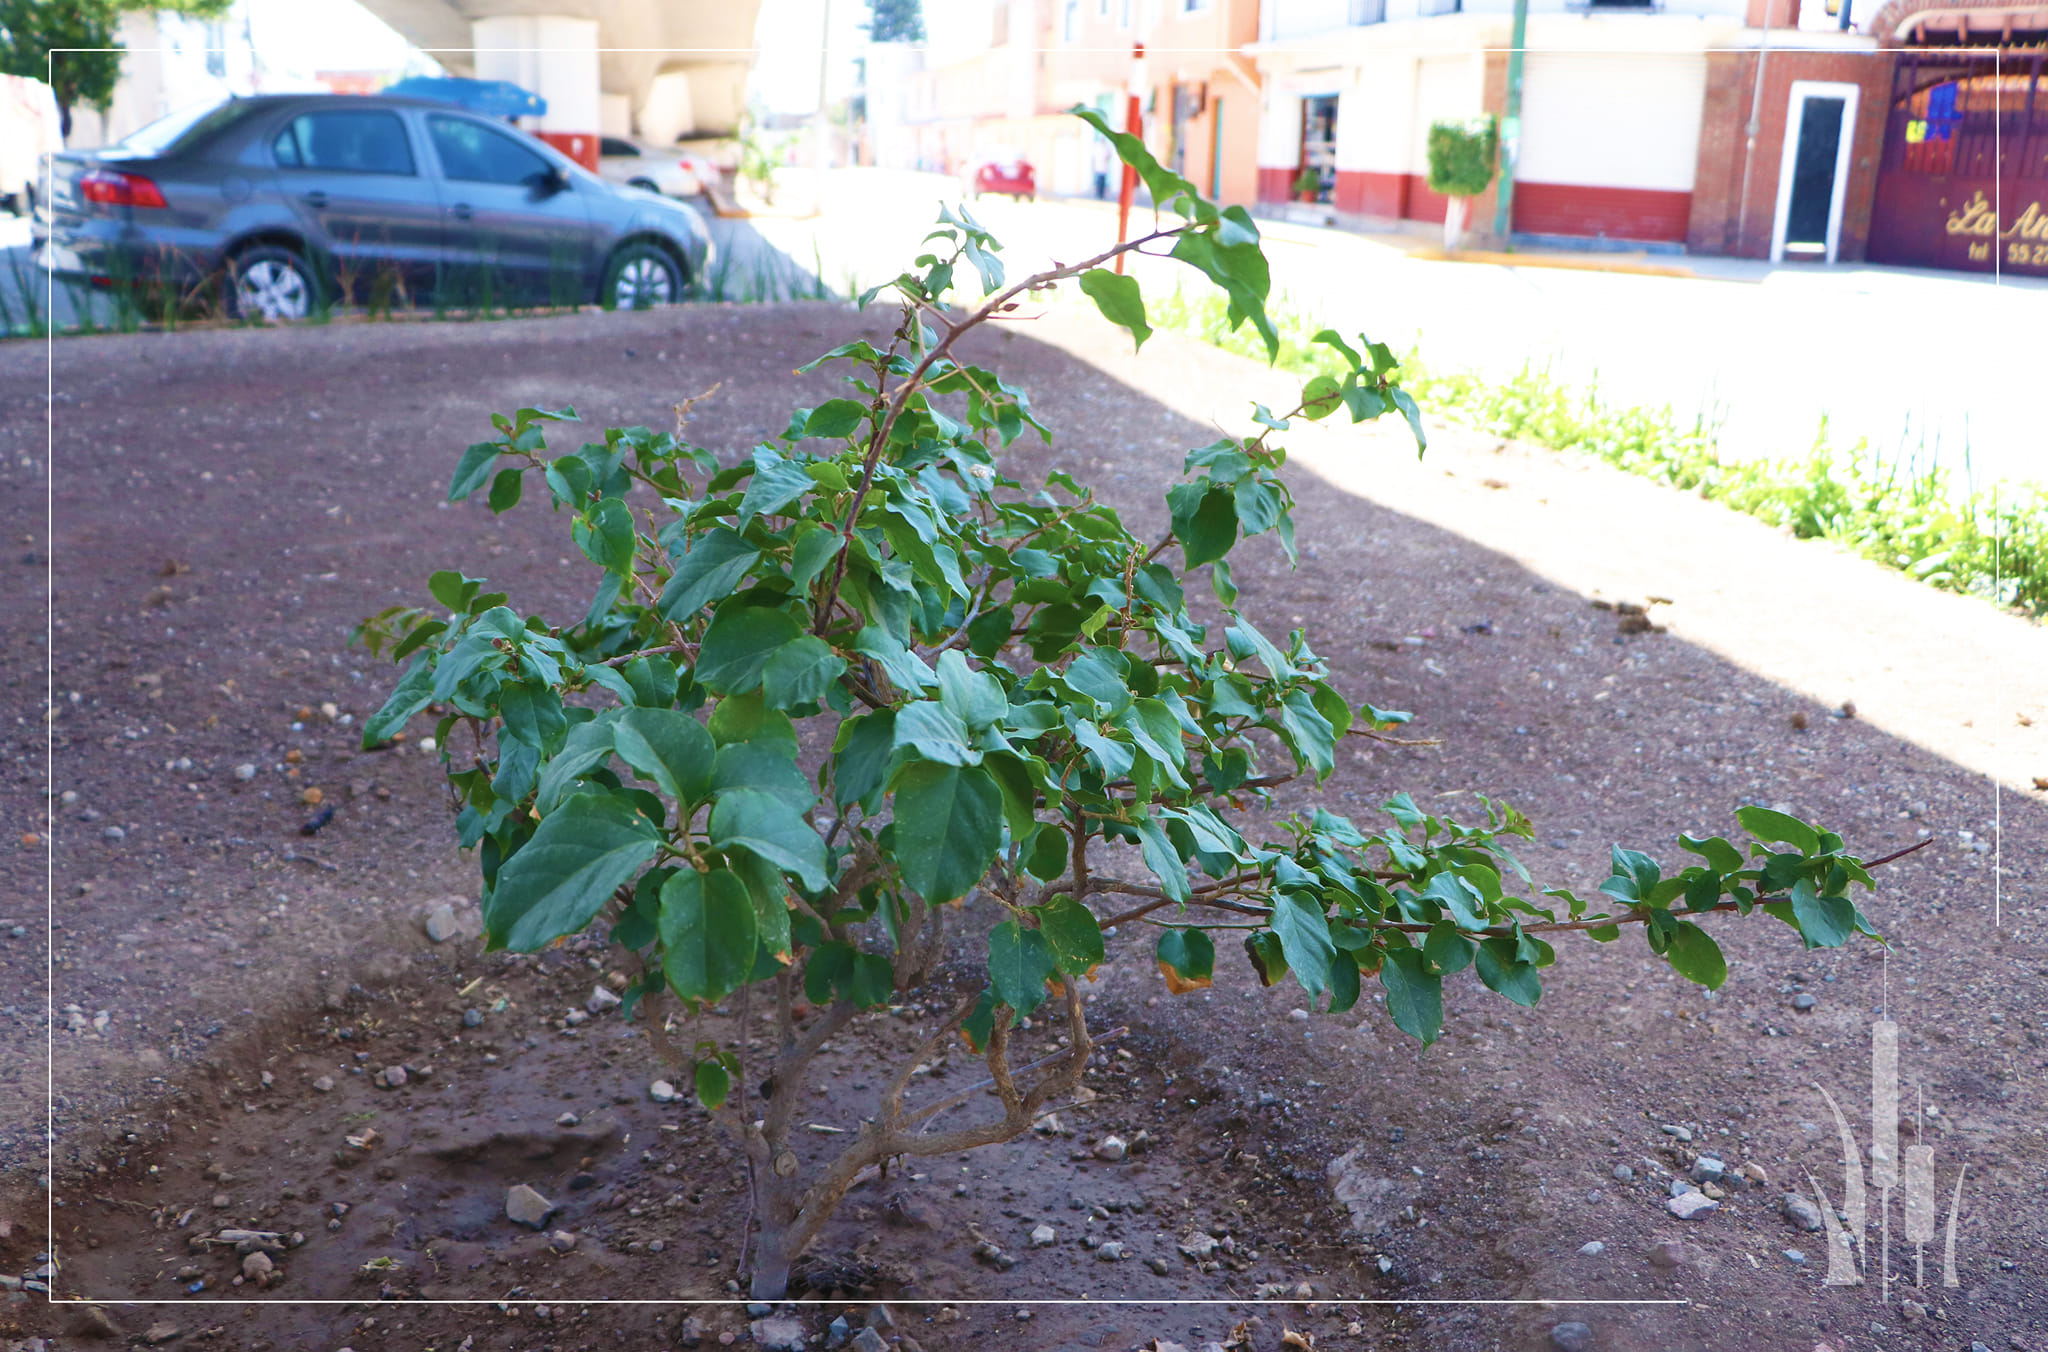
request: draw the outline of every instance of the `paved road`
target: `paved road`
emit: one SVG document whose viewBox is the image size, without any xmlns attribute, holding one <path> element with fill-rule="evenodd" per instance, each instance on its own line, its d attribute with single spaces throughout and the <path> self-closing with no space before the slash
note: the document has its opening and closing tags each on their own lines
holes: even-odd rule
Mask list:
<svg viewBox="0 0 2048 1352">
<path fill-rule="evenodd" d="M 33 262 L 26 219 L 0 214 L 0 333 L 10 332 L 53 315 L 59 331 L 76 328 L 88 311 L 96 325 L 113 326 L 117 317 L 111 297 L 74 284 L 52 284 Z M 705 289 L 718 299 L 745 300 L 805 297 L 820 293 L 814 258 L 807 250 L 791 258 L 767 243 L 749 221 L 712 218 L 708 221 L 717 251 L 717 263 L 705 280 Z"/>
<path fill-rule="evenodd" d="M 1782 267 L 1720 259 L 1670 259 L 1702 274 L 1689 278 L 1431 261 L 1407 257 L 1397 241 L 1276 222 L 1266 229 L 1277 291 L 1326 322 L 1401 345 L 1417 341 L 1433 366 L 1507 376 L 1529 364 L 1618 401 L 1722 420 L 1724 448 L 1739 456 L 1803 454 L 1826 419 L 1831 443 L 1846 448 L 1863 439 L 1890 460 L 1934 459 L 1982 485 L 1995 478 L 2048 480 L 2048 436 L 2039 414 L 2040 316 L 2048 310 L 2048 283 L 1869 267 Z M 850 275 L 869 285 L 900 270 L 956 185 L 936 176 L 853 169 L 829 176 L 822 215 L 811 220 L 762 220 L 761 232 L 792 256 L 809 260 L 817 249 L 824 278 L 838 286 Z M 1104 203 L 984 201 L 969 208 L 1007 244 L 1013 274 L 1053 256 L 1068 262 L 1098 252 L 1113 240 L 1113 214 Z M 1142 264 L 1148 293 L 1188 274 L 1176 265 Z"/>
</svg>

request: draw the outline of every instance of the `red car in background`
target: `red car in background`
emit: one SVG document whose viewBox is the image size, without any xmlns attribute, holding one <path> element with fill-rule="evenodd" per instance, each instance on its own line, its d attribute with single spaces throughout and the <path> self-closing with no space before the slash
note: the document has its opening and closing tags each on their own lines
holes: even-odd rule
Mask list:
<svg viewBox="0 0 2048 1352">
<path fill-rule="evenodd" d="M 964 191 L 969 198 L 977 198 L 986 192 L 1011 196 L 1020 201 L 1035 199 L 1035 169 L 1020 153 L 1009 149 L 997 149 L 980 153 L 968 165 L 964 175 Z"/>
</svg>

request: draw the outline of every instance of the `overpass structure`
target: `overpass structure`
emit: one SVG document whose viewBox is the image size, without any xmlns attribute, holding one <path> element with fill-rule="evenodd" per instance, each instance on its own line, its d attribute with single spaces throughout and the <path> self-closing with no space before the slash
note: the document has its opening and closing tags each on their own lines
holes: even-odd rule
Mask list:
<svg viewBox="0 0 2048 1352">
<path fill-rule="evenodd" d="M 600 135 L 630 136 L 657 144 L 730 133 L 736 128 L 745 102 L 745 84 L 753 63 L 754 31 L 760 0 L 360 0 L 364 7 L 458 76 L 510 80 L 544 97 L 549 110 L 528 129 L 594 169 Z"/>
</svg>

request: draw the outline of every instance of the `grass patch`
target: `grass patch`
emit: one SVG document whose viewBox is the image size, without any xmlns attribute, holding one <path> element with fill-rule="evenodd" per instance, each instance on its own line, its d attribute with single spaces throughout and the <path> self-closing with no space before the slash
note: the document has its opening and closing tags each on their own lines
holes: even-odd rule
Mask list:
<svg viewBox="0 0 2048 1352">
<path fill-rule="evenodd" d="M 1507 381 L 1430 370 L 1411 351 L 1401 363 L 1402 384 L 1434 415 L 1503 437 L 1593 456 L 1620 469 L 1717 501 L 1805 538 L 1823 538 L 1942 589 L 1975 595 L 2038 619 L 2048 617 L 2048 495 L 2037 483 L 1957 490 L 1947 470 L 1912 460 L 1886 462 L 1861 442 L 1847 450 L 1829 444 L 1824 425 L 1805 452 L 1781 458 L 1722 460 L 1717 426 L 1699 418 L 1686 425 L 1670 411 L 1609 405 L 1593 390 L 1570 390 L 1545 371 L 1528 366 Z M 1232 331 L 1222 299 L 1176 294 L 1147 306 L 1152 325 L 1183 332 L 1226 350 L 1264 360 L 1264 347 L 1248 325 Z M 1282 341 L 1277 366 L 1299 374 L 1340 373 L 1334 354 L 1309 340 L 1323 325 L 1282 302 L 1272 313 Z"/>
</svg>

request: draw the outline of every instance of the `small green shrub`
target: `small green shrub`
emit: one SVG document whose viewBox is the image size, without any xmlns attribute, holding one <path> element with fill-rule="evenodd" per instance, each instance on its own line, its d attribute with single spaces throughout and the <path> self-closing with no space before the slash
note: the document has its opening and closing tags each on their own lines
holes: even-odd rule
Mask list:
<svg viewBox="0 0 2048 1352">
<path fill-rule="evenodd" d="M 1428 182 L 1432 191 L 1450 196 L 1469 197 L 1483 193 L 1491 183 L 1496 168 L 1498 152 L 1498 124 L 1491 114 L 1467 120 L 1438 120 L 1431 125 L 1427 138 Z"/>
</svg>

